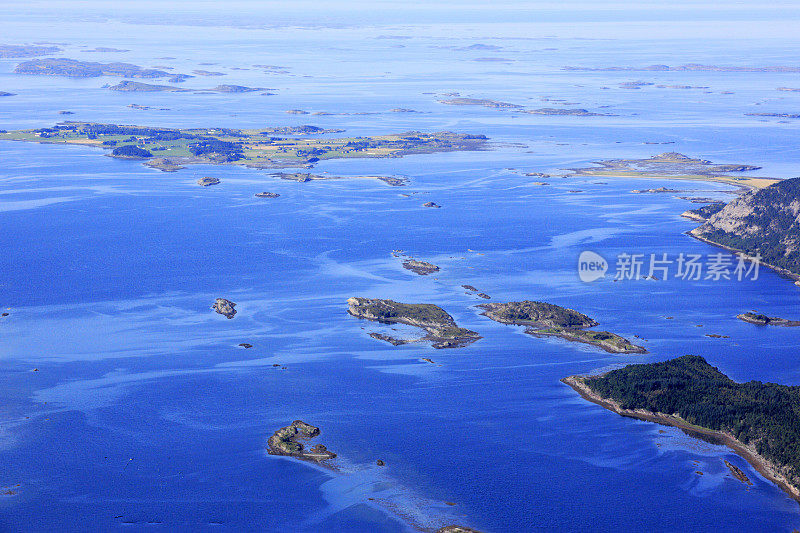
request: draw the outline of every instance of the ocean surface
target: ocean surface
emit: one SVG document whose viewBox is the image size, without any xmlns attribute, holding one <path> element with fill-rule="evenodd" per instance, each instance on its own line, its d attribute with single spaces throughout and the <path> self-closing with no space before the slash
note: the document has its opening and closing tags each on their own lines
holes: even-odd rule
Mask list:
<svg viewBox="0 0 800 533">
<path fill-rule="evenodd" d="M 10 2 L 1 17 L 4 44 L 59 42 L 60 57 L 219 71 L 225 76 L 192 78 L 181 85 L 197 90 L 225 83 L 268 88 L 276 94 L 118 93 L 102 87 L 120 79 L 22 76 L 12 72 L 19 59 L 0 59 L 0 89 L 17 95 L 0 99 L 0 129 L 43 128 L 65 119 L 155 126 L 253 128 L 309 124 L 346 130 L 347 136 L 444 130 L 488 135 L 491 150 L 320 162 L 313 171 L 341 175 L 394 175 L 410 179 L 404 188 L 369 179 L 293 183 L 242 167 L 193 166 L 171 174 L 103 156 L 96 148 L 0 142 L 0 308 L 10 314 L 0 320 L 0 531 L 213 531 L 398 532 L 458 523 L 488 532 L 553 531 L 789 531 L 800 526 L 800 506 L 730 450 L 687 436 L 679 430 L 624 418 L 584 400 L 558 380 L 566 376 L 690 354 L 701 355 L 733 379 L 800 384 L 800 329 L 755 327 L 734 318 L 748 309 L 791 319 L 800 316 L 800 289 L 765 268 L 755 280 L 578 280 L 578 254 L 591 249 L 612 262 L 620 254 L 715 254 L 721 251 L 684 235 L 697 224 L 679 216 L 696 205 L 678 195 L 733 199 L 733 187 L 717 183 L 560 176 L 601 159 L 649 157 L 669 150 L 717 162 L 759 165 L 751 175 L 787 178 L 800 175 L 797 120 L 750 116 L 745 113 L 798 113 L 800 93 L 775 90 L 800 86 L 800 73 L 569 71 L 562 67 L 681 65 L 797 66 L 797 6 L 735 3 L 723 12 L 704 3 L 678 3 L 674 10 L 574 3 L 431 6 L 390 4 L 362 12 L 357 3 L 337 9 L 239 2 L 226 9 L 204 3 L 138 3 L 113 9 L 100 3 Z M 583 311 L 609 329 L 646 346 L 650 354 L 621 356 L 557 339 L 538 339 L 483 317 L 461 284 L 473 285 L 497 301 L 542 300 Z M 421 343 L 395 347 L 367 335 L 392 329 L 348 316 L 346 300 L 353 295 L 439 305 L 484 339 L 461 349 L 437 350 Z M 322 428 L 318 440 L 337 453 L 337 471 L 265 453 L 268 436 L 297 418 Z M 544 116 L 438 103 L 449 93 L 538 107 L 577 107 L 614 116 Z M 440 265 L 441 272 L 423 277 L 403 269 L 392 249 Z M 220 296 L 236 302 L 238 314 L 230 321 L 208 308 Z M 750 488 L 729 476 L 723 458 L 741 468 L 754 483 Z M 203 189 L 194 182 L 201 176 L 218 176 L 223 183 Z M 681 193 L 633 194 L 629 191 L 664 186 Z M 291 109 L 337 113 L 323 116 L 286 114 Z M 278 192 L 277 200 L 254 199 L 259 191 Z M 636 90 L 619 87 L 632 80 L 650 83 Z M 128 52 L 86 52 L 96 47 L 115 47 Z"/>
</svg>

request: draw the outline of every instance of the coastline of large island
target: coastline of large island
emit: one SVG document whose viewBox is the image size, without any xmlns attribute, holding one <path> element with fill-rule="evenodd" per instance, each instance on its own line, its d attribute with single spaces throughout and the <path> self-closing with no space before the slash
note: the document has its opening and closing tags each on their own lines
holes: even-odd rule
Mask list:
<svg viewBox="0 0 800 533">
<path fill-rule="evenodd" d="M 599 375 L 565 377 L 561 381 L 572 388 L 585 399 L 626 417 L 672 426 L 727 446 L 750 463 L 764 477 L 775 483 L 791 497 L 800 503 L 800 454 L 792 444 L 800 441 L 800 387 L 758 382 L 736 383 L 707 362 L 702 357 L 688 355 L 663 362 L 631 365 Z"/>
<path fill-rule="evenodd" d="M 113 150 L 136 148 L 147 152 L 145 165 L 173 170 L 182 165 L 198 164 L 239 165 L 257 169 L 309 168 L 321 160 L 338 159 L 402 157 L 406 155 L 461 151 L 485 150 L 488 139 L 485 135 L 463 134 L 446 131 L 429 133 L 415 131 L 367 137 L 323 138 L 312 137 L 308 138 L 287 137 L 274 134 L 283 130 L 305 135 L 309 130 L 316 134 L 326 134 L 326 130 L 314 127 L 249 129 L 211 128 L 184 129 L 77 122 L 64 122 L 50 128 L 12 131 L 0 131 L 0 140 L 24 141 L 52 144 L 70 144 Z"/>
</svg>

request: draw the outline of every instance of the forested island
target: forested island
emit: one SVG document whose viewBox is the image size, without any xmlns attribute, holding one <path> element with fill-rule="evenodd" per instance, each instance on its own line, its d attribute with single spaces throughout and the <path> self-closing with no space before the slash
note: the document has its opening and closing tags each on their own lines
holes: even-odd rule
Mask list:
<svg viewBox="0 0 800 533">
<path fill-rule="evenodd" d="M 390 336 L 377 333 L 370 334 L 371 337 L 389 342 L 395 346 L 424 340 L 431 341 L 434 348 L 452 348 L 461 347 L 472 343 L 482 338 L 479 334 L 468 329 L 459 327 L 451 315 L 435 304 L 407 304 L 385 299 L 374 299 L 353 297 L 347 300 L 349 314 L 356 317 L 388 324 L 403 324 L 419 327 L 428 333 L 423 338 L 411 340 L 397 339 Z"/>
<path fill-rule="evenodd" d="M 485 310 L 482 314 L 493 320 L 506 324 L 526 326 L 525 333 L 535 336 L 555 336 L 566 340 L 593 345 L 611 353 L 623 354 L 634 353 L 648 353 L 645 348 L 632 344 L 629 340 L 608 331 L 595 331 L 585 329 L 599 325 L 595 320 L 577 311 L 545 302 L 531 301 L 480 304 L 476 307 Z"/>
<path fill-rule="evenodd" d="M 797 279 L 800 278 L 800 252 L 797 248 L 800 244 L 800 217 L 797 206 L 800 201 L 800 178 L 793 178 L 779 181 L 763 189 L 749 192 L 737 198 L 708 218 L 703 225 L 691 231 L 691 235 L 701 240 L 753 256 L 760 254 L 762 263 Z"/>
<path fill-rule="evenodd" d="M 89 146 L 110 150 L 120 150 L 129 145 L 148 152 L 159 163 L 151 166 L 169 171 L 186 164 L 231 164 L 257 168 L 272 169 L 294 167 L 308 167 L 321 160 L 347 158 L 374 158 L 401 157 L 405 155 L 487 149 L 487 136 L 447 132 L 425 133 L 416 131 L 368 137 L 322 138 L 296 138 L 279 136 L 276 132 L 298 133 L 303 135 L 322 134 L 331 131 L 311 126 L 246 130 L 223 128 L 207 128 L 183 129 L 76 122 L 63 122 L 52 127 L 29 130 L 0 131 L 0 140 L 8 140 Z M 392 185 L 398 178 L 387 178 Z"/>
<path fill-rule="evenodd" d="M 622 415 L 672 426 L 713 438 L 730 447 L 746 459 L 764 475 L 778 484 L 794 498 L 800 500 L 800 387 L 755 381 L 737 383 L 706 362 L 702 357 L 688 355 L 664 362 L 631 365 L 596 376 L 571 376 L 561 380 L 581 394 L 584 398 Z"/>
</svg>

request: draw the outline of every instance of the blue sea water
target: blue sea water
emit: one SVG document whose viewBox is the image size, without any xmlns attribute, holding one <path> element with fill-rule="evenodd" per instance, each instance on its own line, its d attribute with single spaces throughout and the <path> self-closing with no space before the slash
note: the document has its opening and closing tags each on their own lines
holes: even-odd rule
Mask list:
<svg viewBox="0 0 800 533">
<path fill-rule="evenodd" d="M 762 165 L 752 174 L 793 178 L 800 163 L 795 123 L 744 115 L 751 112 L 796 112 L 800 94 L 774 89 L 800 86 L 798 73 L 640 72 L 573 72 L 561 67 L 700 63 L 795 66 L 796 37 L 781 31 L 798 13 L 736 5 L 721 14 L 705 4 L 685 3 L 652 36 L 641 32 L 666 17 L 662 10 L 602 11 L 583 5 L 545 6 L 518 20 L 516 8 L 491 12 L 465 1 L 455 16 L 416 3 L 407 18 L 326 20 L 212 16 L 182 2 L 172 6 L 186 17 L 151 17 L 89 3 L 60 18 L 13 3 L 4 15 L 5 43 L 60 42 L 65 57 L 223 71 L 226 76 L 187 80 L 189 89 L 231 83 L 272 88 L 276 95 L 115 93 L 102 87 L 116 78 L 70 79 L 14 75 L 15 59 L 0 59 L 0 89 L 18 94 L 0 100 L 0 129 L 45 127 L 63 119 L 179 127 L 255 127 L 308 124 L 345 129 L 347 136 L 446 129 L 490 136 L 492 150 L 319 163 L 316 170 L 337 175 L 385 174 L 409 177 L 406 188 L 366 179 L 294 183 L 246 168 L 197 166 L 166 174 L 83 147 L 0 142 L 0 305 L 10 315 L 0 320 L 0 493 L 0 531 L 187 530 L 407 531 L 458 522 L 485 531 L 787 531 L 800 526 L 799 505 L 730 451 L 654 424 L 626 419 L 583 400 L 559 381 L 564 376 L 690 354 L 701 355 L 733 379 L 799 384 L 798 330 L 759 328 L 734 319 L 748 309 L 791 318 L 798 315 L 800 291 L 784 278 L 763 269 L 756 281 L 579 281 L 576 269 L 579 252 L 592 249 L 612 261 L 620 253 L 714 254 L 719 251 L 684 234 L 697 225 L 678 215 L 695 205 L 676 196 L 732 197 L 730 186 L 710 183 L 559 176 L 564 170 L 605 158 L 636 158 L 671 150 L 716 161 Z M 538 299 L 578 309 L 624 337 L 638 335 L 651 353 L 624 357 L 559 340 L 537 339 L 482 317 L 461 284 L 474 285 L 497 301 Z M 417 344 L 394 347 L 367 336 L 378 327 L 346 315 L 346 299 L 354 295 L 438 304 L 484 338 L 465 348 L 444 351 Z M 267 436 L 297 418 L 321 427 L 320 441 L 339 454 L 337 472 L 265 453 Z M 549 117 L 437 103 L 450 92 L 536 107 L 559 107 L 543 98 L 562 99 L 609 117 Z M 423 278 L 403 269 L 391 251 L 398 249 L 441 266 L 441 272 Z M 208 309 L 217 296 L 237 302 L 238 315 L 230 321 Z M 742 468 L 754 483 L 750 488 L 729 477 L 723 458 Z M 633 194 L 629 191 L 662 186 L 686 191 L 674 194 Z M 288 109 L 375 115 L 288 115 Z M 222 184 L 200 189 L 194 180 L 205 175 L 220 177 Z M 253 64 L 284 65 L 284 73 L 267 73 Z M 635 91 L 618 87 L 626 81 L 652 82 Z M 280 193 L 278 200 L 254 199 L 262 189 Z M 657 84 L 702 86 L 708 89 L 658 89 Z M 130 52 L 87 53 L 98 45 Z M 551 172 L 549 179 L 525 176 L 525 172 Z M 475 43 L 500 48 L 464 50 Z M 391 113 L 399 106 L 419 113 Z"/>
</svg>

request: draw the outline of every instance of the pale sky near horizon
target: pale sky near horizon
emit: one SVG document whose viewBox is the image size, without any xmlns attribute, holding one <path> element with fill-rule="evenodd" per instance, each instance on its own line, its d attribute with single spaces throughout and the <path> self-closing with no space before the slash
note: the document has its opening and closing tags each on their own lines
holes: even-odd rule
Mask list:
<svg viewBox="0 0 800 533">
<path fill-rule="evenodd" d="M 0 22 L 6 26 L 57 20 L 66 23 L 113 21 L 132 24 L 209 25 L 245 27 L 306 26 L 383 26 L 460 24 L 465 25 L 499 26 L 496 31 L 507 37 L 555 35 L 561 37 L 582 37 L 646 39 L 694 38 L 725 39 L 799 39 L 800 1 L 767 3 L 751 1 L 716 2 L 695 0 L 662 1 L 644 0 L 636 2 L 568 0 L 558 1 L 505 0 L 494 4 L 481 0 L 433 1 L 411 0 L 349 0 L 337 2 L 314 0 L 277 1 L 271 0 L 127 0 L 114 2 L 95 0 L 5 0 Z"/>
</svg>

